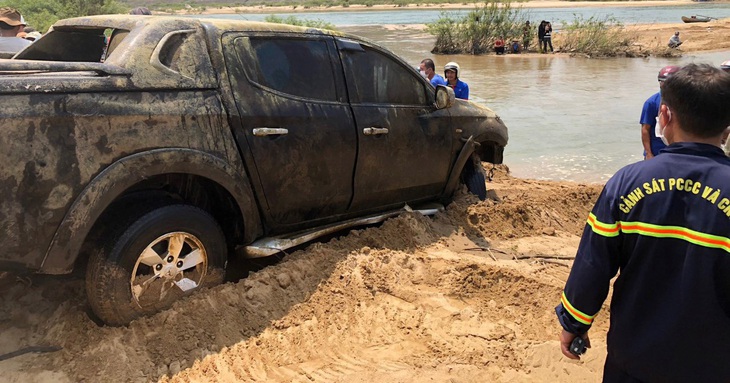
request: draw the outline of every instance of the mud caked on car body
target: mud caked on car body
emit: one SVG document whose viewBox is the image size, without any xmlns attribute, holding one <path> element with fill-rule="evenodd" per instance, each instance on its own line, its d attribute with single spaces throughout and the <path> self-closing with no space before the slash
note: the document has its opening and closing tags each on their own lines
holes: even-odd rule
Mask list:
<svg viewBox="0 0 730 383">
<path fill-rule="evenodd" d="M 491 110 L 466 101 L 455 101 L 451 88 L 434 88 L 404 61 L 370 41 L 334 32 L 268 23 L 164 17 L 99 16 L 58 21 L 48 34 L 10 60 L 0 60 L 0 163 L 0 225 L 0 269 L 61 275 L 86 266 L 87 292 L 92 309 L 104 322 L 117 325 L 164 308 L 181 295 L 222 281 L 229 254 L 252 257 L 270 255 L 328 232 L 358 224 L 378 221 L 398 213 L 406 205 L 433 210 L 435 203 L 448 203 L 475 152 L 484 162 L 501 163 L 508 130 Z"/>
</svg>

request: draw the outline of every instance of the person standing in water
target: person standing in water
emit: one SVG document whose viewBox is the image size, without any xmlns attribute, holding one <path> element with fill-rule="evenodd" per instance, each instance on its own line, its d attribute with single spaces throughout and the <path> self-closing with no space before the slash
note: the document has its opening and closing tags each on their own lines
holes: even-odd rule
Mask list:
<svg viewBox="0 0 730 383">
<path fill-rule="evenodd" d="M 469 96 L 469 88 L 467 84 L 459 79 L 460 70 L 460 66 L 455 62 L 450 62 L 445 65 L 444 70 L 445 77 L 447 81 L 447 85 L 453 89 L 455 94 L 455 97 L 461 99 L 468 100 Z"/>
</svg>

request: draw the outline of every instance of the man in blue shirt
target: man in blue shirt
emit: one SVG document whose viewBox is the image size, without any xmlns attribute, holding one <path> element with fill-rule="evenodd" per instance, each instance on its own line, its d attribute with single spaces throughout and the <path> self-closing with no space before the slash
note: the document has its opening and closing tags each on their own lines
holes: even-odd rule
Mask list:
<svg viewBox="0 0 730 383">
<path fill-rule="evenodd" d="M 420 70 L 426 77 L 434 87 L 441 85 L 447 85 L 446 80 L 441 76 L 435 73 L 435 65 L 432 59 L 424 59 L 420 64 Z"/>
<path fill-rule="evenodd" d="M 640 122 L 642 129 L 641 136 L 645 159 L 650 159 L 659 154 L 659 150 L 663 149 L 666 145 L 662 141 L 655 133 L 655 126 L 661 100 L 661 87 L 663 83 L 668 77 L 680 68 L 677 66 L 666 66 L 659 71 L 658 78 L 660 87 L 660 91 L 648 98 L 645 102 L 642 111 Z"/>
<path fill-rule="evenodd" d="M 461 99 L 468 100 L 469 94 L 469 88 L 467 84 L 458 78 L 460 70 L 459 65 L 455 62 L 450 62 L 445 65 L 444 71 L 447 82 L 447 86 L 451 87 L 454 91 L 456 98 Z"/>
<path fill-rule="evenodd" d="M 663 85 L 659 116 L 660 128 L 669 145 L 653 160 L 634 163 L 619 170 L 606 184 L 588 218 L 572 268 L 556 311 L 562 331 L 559 337 L 562 354 L 571 359 L 579 359 L 580 352 L 571 347 L 578 336 L 590 347 L 588 332 L 608 293 L 611 279 L 618 273 L 613 289 L 603 382 L 730 382 L 730 236 L 730 160 L 719 147 L 724 130 L 730 123 L 730 74 L 707 64 L 689 64 L 672 75 Z"/>
</svg>

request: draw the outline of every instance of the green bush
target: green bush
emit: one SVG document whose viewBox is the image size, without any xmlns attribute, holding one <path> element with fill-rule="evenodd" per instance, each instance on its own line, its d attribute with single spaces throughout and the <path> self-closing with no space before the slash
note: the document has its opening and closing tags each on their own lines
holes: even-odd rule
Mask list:
<svg viewBox="0 0 730 383">
<path fill-rule="evenodd" d="M 595 17 L 585 18 L 574 15 L 574 20 L 570 23 L 566 23 L 555 42 L 560 51 L 594 57 L 637 56 L 635 41 L 639 40 L 637 35 L 626 30 L 623 24 L 614 18 L 610 17 L 599 18 Z"/>
<path fill-rule="evenodd" d="M 263 19 L 267 22 L 285 24 L 315 28 L 321 29 L 336 30 L 335 26 L 332 24 L 319 19 L 314 20 L 310 19 L 298 19 L 297 17 L 291 16 L 284 18 L 274 15 L 270 15 Z"/>
<path fill-rule="evenodd" d="M 522 41 L 523 28 L 527 19 L 527 13 L 520 8 L 512 8 L 510 1 L 498 2 L 494 0 L 488 0 L 482 5 L 471 11 L 466 15 L 458 18 L 444 11 L 436 22 L 427 24 L 427 31 L 436 37 L 435 45 L 431 52 L 443 54 L 465 53 L 478 54 L 490 51 L 497 37 L 502 36 L 506 42 L 513 40 Z"/>
</svg>

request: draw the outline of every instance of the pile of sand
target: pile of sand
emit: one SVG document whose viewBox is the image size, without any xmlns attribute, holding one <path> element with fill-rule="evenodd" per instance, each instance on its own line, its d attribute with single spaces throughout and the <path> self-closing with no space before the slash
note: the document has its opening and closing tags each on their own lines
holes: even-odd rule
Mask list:
<svg viewBox="0 0 730 383">
<path fill-rule="evenodd" d="M 606 313 L 601 315 L 592 334 L 594 347 L 579 364 L 561 357 L 556 338 L 559 330 L 553 313 L 587 214 L 601 187 L 596 185 L 513 179 L 501 168 L 492 184 L 502 202 L 480 201 L 463 192 L 445 211 L 431 218 L 414 213 L 404 214 L 377 227 L 358 230 L 328 242 L 313 244 L 239 281 L 228 283 L 188 297 L 165 312 L 135 321 L 126 328 L 100 327 L 88 317 L 82 280 L 74 276 L 21 278 L 7 274 L 0 277 L 0 356 L 30 346 L 59 346 L 60 352 L 30 353 L 0 361 L 0 382 L 124 381 L 217 382 L 225 381 L 304 382 L 388 381 L 392 382 L 575 381 L 599 381 L 605 353 Z"/>
</svg>

